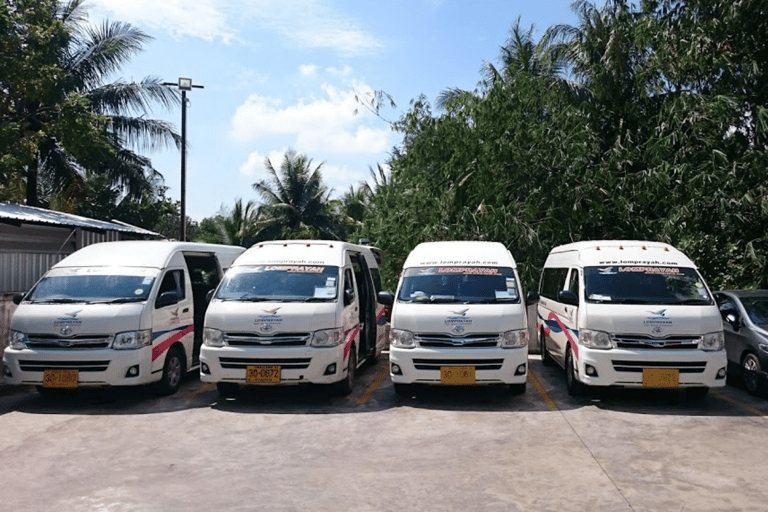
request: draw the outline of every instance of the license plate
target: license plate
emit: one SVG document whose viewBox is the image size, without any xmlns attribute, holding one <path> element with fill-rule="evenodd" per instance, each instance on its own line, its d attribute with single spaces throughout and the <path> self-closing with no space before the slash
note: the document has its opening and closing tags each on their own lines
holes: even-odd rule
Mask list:
<svg viewBox="0 0 768 512">
<path fill-rule="evenodd" d="M 43 387 L 50 388 L 76 388 L 78 384 L 78 370 L 44 370 L 43 381 Z"/>
<path fill-rule="evenodd" d="M 646 387 L 671 388 L 675 388 L 679 386 L 679 371 L 676 369 L 647 369 L 643 369 L 643 386 Z"/>
<path fill-rule="evenodd" d="M 470 384 L 475 384 L 476 380 L 475 373 L 475 367 L 460 367 L 441 367 L 441 384 L 465 385 Z"/>
<path fill-rule="evenodd" d="M 279 383 L 281 379 L 281 370 L 280 366 L 248 366 L 246 369 L 246 382 L 250 384 Z"/>
</svg>

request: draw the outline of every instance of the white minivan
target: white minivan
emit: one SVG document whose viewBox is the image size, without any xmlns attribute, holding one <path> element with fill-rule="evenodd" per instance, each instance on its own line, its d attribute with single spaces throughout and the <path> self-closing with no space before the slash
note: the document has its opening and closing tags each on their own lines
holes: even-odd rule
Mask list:
<svg viewBox="0 0 768 512">
<path fill-rule="evenodd" d="M 3 355 L 5 383 L 19 385 L 36 385 L 41 393 L 58 388 L 138 385 L 156 383 L 159 393 L 170 394 L 177 390 L 185 372 L 198 366 L 207 293 L 218 285 L 224 271 L 245 248 L 240 247 L 167 241 L 123 241 L 99 243 L 84 247 L 54 265 L 26 295 L 17 297 L 18 306 L 11 320 L 9 345 Z"/>
<path fill-rule="evenodd" d="M 397 394 L 408 392 L 412 384 L 445 385 L 469 385 L 506 384 L 515 393 L 525 392 L 528 364 L 528 331 L 526 303 L 538 299 L 536 292 L 523 299 L 515 259 L 502 243 L 473 241 L 424 242 L 416 246 L 405 261 L 392 309 L 390 344 L 390 374 Z"/>
<path fill-rule="evenodd" d="M 328 384 L 341 394 L 351 393 L 357 368 L 365 362 L 375 362 L 384 348 L 387 323 L 384 307 L 376 302 L 381 286 L 379 267 L 381 252 L 373 247 L 334 241 L 293 240 L 257 243 L 237 259 L 213 295 L 205 319 L 204 344 L 201 353 L 201 381 L 215 383 L 223 397 L 234 397 L 242 385 L 266 386 L 273 385 Z"/>
<path fill-rule="evenodd" d="M 542 359 L 545 364 L 555 362 L 565 369 L 568 391 L 575 395 L 583 391 L 585 386 L 607 386 L 661 388 L 685 388 L 692 397 L 703 398 L 710 387 L 724 387 L 726 380 L 726 359 L 722 321 L 713 297 L 693 262 L 681 252 L 668 244 L 642 241 L 585 241 L 556 247 L 548 255 L 541 276 L 538 309 L 538 328 Z"/>
</svg>

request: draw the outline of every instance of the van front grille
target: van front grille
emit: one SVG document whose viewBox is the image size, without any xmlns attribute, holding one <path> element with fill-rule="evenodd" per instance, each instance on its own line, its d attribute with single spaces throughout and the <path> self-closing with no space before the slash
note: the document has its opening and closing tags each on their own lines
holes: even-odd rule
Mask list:
<svg viewBox="0 0 768 512">
<path fill-rule="evenodd" d="M 702 361 L 638 361 L 612 360 L 614 370 L 618 372 L 629 372 L 640 373 L 645 369 L 675 369 L 681 373 L 703 373 L 706 368 L 706 362 Z"/>
<path fill-rule="evenodd" d="M 473 366 L 477 371 L 488 370 L 501 370 L 503 363 L 503 359 L 498 359 L 414 359 L 413 362 L 416 369 L 423 370 L 435 370 L 439 371 L 441 367 L 468 366 Z"/>
<path fill-rule="evenodd" d="M 77 370 L 80 372 L 101 372 L 106 371 L 110 361 L 47 361 L 25 360 L 19 360 L 21 371 L 40 372 L 47 370 L 58 369 Z"/>
<path fill-rule="evenodd" d="M 79 335 L 72 337 L 62 337 L 55 335 L 34 334 L 28 336 L 27 346 L 32 349 L 89 349 L 108 348 L 112 342 L 112 337 L 107 335 Z"/>
<path fill-rule="evenodd" d="M 419 334 L 414 336 L 420 347 L 441 348 L 482 348 L 497 347 L 499 334 L 473 334 L 462 337 L 455 337 L 442 334 Z"/>
<path fill-rule="evenodd" d="M 307 345 L 311 337 L 310 333 L 281 333 L 273 335 L 261 335 L 254 333 L 232 332 L 226 332 L 225 337 L 226 343 L 231 346 L 249 346 L 272 347 L 301 346 Z"/>
<path fill-rule="evenodd" d="M 304 369 L 308 368 L 312 358 L 248 358 L 226 357 L 221 357 L 219 360 L 223 369 L 245 369 L 249 366 L 260 365 L 279 366 L 283 369 Z"/>
<path fill-rule="evenodd" d="M 697 349 L 701 340 L 701 336 L 671 336 L 663 338 L 655 338 L 650 336 L 638 335 L 628 335 L 620 334 L 613 336 L 613 340 L 617 348 L 660 349 Z"/>
</svg>

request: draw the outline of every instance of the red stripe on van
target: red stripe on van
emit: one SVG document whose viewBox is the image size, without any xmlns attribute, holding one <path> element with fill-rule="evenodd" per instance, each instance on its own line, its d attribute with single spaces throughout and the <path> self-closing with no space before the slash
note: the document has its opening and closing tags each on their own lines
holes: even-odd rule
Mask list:
<svg viewBox="0 0 768 512">
<path fill-rule="evenodd" d="M 194 325 L 190 324 L 190 325 L 177 332 L 161 343 L 156 346 L 152 348 L 152 360 L 153 362 L 157 359 L 175 343 L 188 334 L 194 331 Z"/>
<path fill-rule="evenodd" d="M 568 327 L 563 324 L 558 316 L 555 313 L 551 312 L 550 313 L 547 320 L 554 320 L 562 330 L 569 342 L 575 358 L 578 360 L 578 345 L 576 341 L 572 337 Z"/>
<path fill-rule="evenodd" d="M 344 348 L 343 355 L 343 360 L 347 360 L 346 359 L 351 349 L 352 343 L 354 339 L 360 331 L 360 326 L 359 324 L 354 328 L 346 333 L 351 333 L 346 344 Z"/>
</svg>

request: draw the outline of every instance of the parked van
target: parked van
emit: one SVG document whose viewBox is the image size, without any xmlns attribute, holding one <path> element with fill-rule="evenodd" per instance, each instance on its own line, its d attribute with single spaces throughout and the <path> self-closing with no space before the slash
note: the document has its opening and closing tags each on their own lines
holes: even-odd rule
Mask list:
<svg viewBox="0 0 768 512">
<path fill-rule="evenodd" d="M 559 246 L 551 251 L 544 265 L 539 288 L 538 321 L 542 359 L 545 364 L 555 362 L 565 369 L 568 392 L 579 395 L 584 386 L 613 386 L 657 388 L 687 388 L 690 396 L 705 397 L 709 388 L 725 386 L 726 359 L 722 321 L 713 297 L 693 262 L 678 250 L 668 244 L 640 241 L 588 241 Z"/>
<path fill-rule="evenodd" d="M 91 386 L 125 386 L 155 383 L 162 394 L 171 394 L 177 390 L 185 372 L 198 366 L 207 293 L 218 285 L 224 271 L 244 249 L 240 247 L 166 241 L 124 241 L 94 244 L 80 249 L 53 266 L 23 298 L 17 297 L 19 304 L 12 318 L 10 342 L 4 353 L 5 381 L 10 384 L 36 385 L 41 392 L 56 388 L 71 388 Z"/>
<path fill-rule="evenodd" d="M 404 264 L 392 310 L 390 342 L 390 374 L 397 394 L 408 392 L 412 384 L 457 385 L 505 384 L 515 393 L 523 393 L 526 387 L 529 332 L 527 324 L 526 303 L 523 299 L 515 259 L 501 243 L 472 241 L 447 241 L 418 244 L 408 256 Z M 527 299 L 534 302 L 538 296 L 534 291 Z"/>
<path fill-rule="evenodd" d="M 242 385 L 274 385 L 331 384 L 339 394 L 351 393 L 357 368 L 365 362 L 375 362 L 384 348 L 386 321 L 383 306 L 377 303 L 377 293 L 381 288 L 379 269 L 381 251 L 368 246 L 332 241 L 291 240 L 258 243 L 237 258 L 212 298 L 205 320 L 204 345 L 201 356 L 201 381 L 215 382 L 222 397 L 234 397 Z"/>
</svg>

